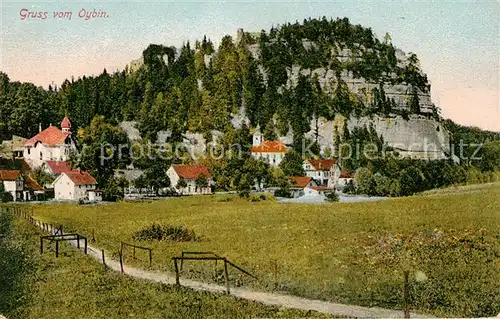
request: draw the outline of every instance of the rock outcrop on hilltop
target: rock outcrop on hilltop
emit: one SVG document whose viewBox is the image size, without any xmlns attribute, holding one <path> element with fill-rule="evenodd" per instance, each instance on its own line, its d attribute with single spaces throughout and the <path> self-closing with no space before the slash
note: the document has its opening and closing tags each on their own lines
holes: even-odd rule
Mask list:
<svg viewBox="0 0 500 319">
<path fill-rule="evenodd" d="M 330 146 L 345 124 L 349 130 L 359 127 L 372 126 L 388 145 L 406 155 L 421 158 L 445 158 L 449 152 L 449 134 L 441 122 L 438 108 L 433 104 L 430 93 L 430 86 L 415 54 L 407 53 L 393 46 L 387 34 L 382 42 L 374 36 L 371 29 L 351 24 L 347 19 L 323 20 L 308 19 L 302 24 L 286 24 L 259 34 L 238 29 L 236 38 L 224 37 L 216 51 L 210 40 L 195 43 L 194 56 L 189 57 L 189 45 L 178 50 L 172 47 L 152 45 L 145 50 L 143 58 L 135 61 L 128 70 L 141 70 L 159 83 L 168 87 L 180 76 L 192 76 L 196 79 L 188 87 L 196 88 L 198 92 L 196 107 L 181 108 L 188 120 L 187 130 L 182 134 L 196 133 L 198 137 L 209 136 L 215 131 L 226 133 L 230 127 L 239 128 L 244 123 L 252 127 L 266 127 L 271 120 L 284 141 L 291 143 L 293 139 L 313 138 L 322 146 Z M 194 69 L 177 66 L 180 61 L 187 61 L 194 59 Z M 143 122 L 142 127 L 158 127 L 157 131 L 171 129 L 169 123 L 160 127 Z M 157 133 L 154 129 L 150 132 L 141 132 L 153 137 Z M 344 123 L 337 122 L 340 115 L 344 118 Z M 181 95 L 183 90 L 184 83 L 179 86 Z M 197 138 L 197 143 L 204 142 Z M 156 116 L 149 122 L 157 120 Z"/>
<path fill-rule="evenodd" d="M 373 91 L 382 87 L 387 100 L 394 101 L 392 112 L 388 114 L 378 114 L 367 116 L 351 115 L 346 123 L 351 132 L 355 127 L 373 126 L 378 134 L 382 136 L 387 145 L 401 152 L 402 154 L 416 158 L 445 158 L 450 151 L 450 140 L 449 133 L 436 115 L 437 109 L 431 98 L 430 90 L 422 90 L 409 83 L 402 82 L 396 83 L 398 75 L 394 72 L 388 73 L 382 72 L 383 81 L 378 83 L 355 75 L 353 71 L 345 70 L 338 72 L 333 69 L 324 67 L 312 69 L 303 67 L 299 65 L 295 65 L 287 69 L 287 86 L 292 87 L 296 86 L 300 75 L 317 79 L 322 89 L 333 94 L 335 88 L 339 82 L 345 83 L 352 94 L 356 95 L 366 106 L 374 103 Z M 343 124 L 322 118 L 311 120 L 311 130 L 305 135 L 311 138 L 316 138 L 321 147 L 332 146 L 334 142 L 336 132 L 342 132 Z M 352 50 L 345 48 L 338 51 L 332 50 L 332 54 L 341 64 L 355 59 L 362 60 Z M 397 67 L 402 68 L 408 66 L 410 56 L 399 49 L 395 49 L 395 56 L 397 60 Z M 418 97 L 419 113 L 410 115 L 412 111 L 409 106 L 415 92 Z M 249 122 L 241 111 L 233 116 L 233 124 L 238 128 L 241 122 Z M 260 44 L 253 44 L 248 46 L 249 50 L 254 58 L 260 58 Z M 315 44 L 310 41 L 303 41 L 303 45 L 306 50 Z M 288 136 L 281 139 L 289 143 L 293 140 Z M 208 65 L 212 56 L 206 56 L 206 62 Z M 265 68 L 260 68 L 266 80 Z M 244 32 L 240 29 L 238 33 L 240 38 Z M 416 68 L 420 70 L 420 64 L 416 63 Z M 425 76 L 422 71 L 420 75 Z"/>
</svg>

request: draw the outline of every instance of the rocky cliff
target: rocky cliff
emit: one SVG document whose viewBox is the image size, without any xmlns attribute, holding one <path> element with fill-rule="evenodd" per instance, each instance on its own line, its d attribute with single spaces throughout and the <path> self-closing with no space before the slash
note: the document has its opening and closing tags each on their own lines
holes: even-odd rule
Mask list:
<svg viewBox="0 0 500 319">
<path fill-rule="evenodd" d="M 429 84 L 415 54 L 405 52 L 393 46 L 387 38 L 382 43 L 374 37 L 370 29 L 350 25 L 346 19 L 331 21 L 306 20 L 303 25 L 289 25 L 279 30 L 271 30 L 268 36 L 263 32 L 261 37 L 255 33 L 251 35 L 241 29 L 237 32 L 233 47 L 226 42 L 222 46 L 225 53 L 211 49 L 209 54 L 204 54 L 203 45 L 197 44 L 196 54 L 202 52 L 201 60 L 207 70 L 214 72 L 214 60 L 217 65 L 218 79 L 234 80 L 234 87 L 245 81 L 243 72 L 248 72 L 248 66 L 232 66 L 234 59 L 238 59 L 243 44 L 254 61 L 265 85 L 264 90 L 277 89 L 282 121 L 288 121 L 290 130 L 317 140 L 321 146 L 332 146 L 336 131 L 341 132 L 344 124 L 352 131 L 355 127 L 372 126 L 388 145 L 406 155 L 421 158 L 444 158 L 449 152 L 449 134 L 441 122 L 438 111 L 431 98 Z M 318 82 L 322 91 L 331 97 L 327 111 L 320 113 L 310 104 L 309 109 L 301 113 L 299 105 L 289 106 L 282 96 L 294 91 L 301 78 L 305 78 L 313 86 Z M 253 119 L 249 119 L 244 95 L 241 93 L 241 104 L 233 103 L 233 111 L 239 108 L 238 112 L 233 112 L 229 120 L 234 128 L 239 128 L 243 122 L 254 126 L 266 124 L 277 110 L 268 101 L 264 112 L 264 105 L 253 106 Z M 205 78 L 198 76 L 196 80 L 199 91 L 204 91 Z M 142 59 L 131 62 L 130 70 L 141 68 Z M 293 133 L 280 138 L 289 144 L 293 140 Z M 195 138 L 198 144 L 204 144 L 198 131 Z M 265 102 L 265 98 L 253 96 L 254 101 Z M 341 105 L 346 99 L 351 106 L 346 107 Z M 340 113 L 345 117 L 343 122 L 338 120 Z M 226 90 L 214 95 L 227 95 Z M 315 37 L 315 41 L 309 40 L 306 36 Z M 311 129 L 306 133 L 309 120 Z M 225 102 L 218 102 L 211 105 L 221 105 Z M 281 57 L 280 51 L 286 58 Z"/>
</svg>

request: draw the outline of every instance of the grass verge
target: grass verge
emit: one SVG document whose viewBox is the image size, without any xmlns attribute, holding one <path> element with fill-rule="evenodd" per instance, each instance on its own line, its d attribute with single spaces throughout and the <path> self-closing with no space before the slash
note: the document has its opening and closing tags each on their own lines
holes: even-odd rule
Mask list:
<svg viewBox="0 0 500 319">
<path fill-rule="evenodd" d="M 19 318 L 122 318 L 126 317 L 143 318 L 237 318 L 260 317 L 329 317 L 316 313 L 268 306 L 258 303 L 234 298 L 229 296 L 204 292 L 196 292 L 189 289 L 154 283 L 136 279 L 106 270 L 94 260 L 69 246 L 63 245 L 60 257 L 56 259 L 52 252 L 39 255 L 39 232 L 25 221 L 17 220 L 6 214 L 0 213 L 0 234 L 6 235 L 0 242 L 0 309 L 0 313 L 10 319 Z"/>
<path fill-rule="evenodd" d="M 95 231 L 98 247 L 117 252 L 121 240 L 153 248 L 153 268 L 172 272 L 171 257 L 184 251 L 214 251 L 261 278 L 258 283 L 237 272 L 230 273 L 232 283 L 264 290 L 275 290 L 300 296 L 351 304 L 399 309 L 403 307 L 403 270 L 411 271 L 412 309 L 440 316 L 460 316 L 465 317 L 494 316 L 500 312 L 500 294 L 497 284 L 500 280 L 500 222 L 500 184 L 496 183 L 458 194 L 447 193 L 391 199 L 386 201 L 321 205 L 287 204 L 266 201 L 253 203 L 236 198 L 230 201 L 221 201 L 216 197 L 205 196 L 170 199 L 148 203 L 126 203 L 89 207 L 66 204 L 60 205 L 39 205 L 35 207 L 35 215 L 47 222 L 58 223 L 89 236 Z M 134 242 L 132 235 L 153 223 L 181 226 L 193 231 L 199 240 L 188 242 L 174 242 L 166 241 Z M 221 272 L 214 274 L 213 264 L 186 262 L 184 276 L 212 282 L 222 280 Z M 127 263 L 147 268 L 147 257 L 137 254 L 138 259 L 132 259 L 131 251 L 126 253 Z"/>
</svg>

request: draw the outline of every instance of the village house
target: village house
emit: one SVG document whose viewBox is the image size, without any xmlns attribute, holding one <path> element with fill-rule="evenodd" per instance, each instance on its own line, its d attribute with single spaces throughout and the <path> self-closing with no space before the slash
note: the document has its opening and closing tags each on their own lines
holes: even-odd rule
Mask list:
<svg viewBox="0 0 500 319">
<path fill-rule="evenodd" d="M 75 201 L 86 200 L 92 202 L 102 201 L 102 192 L 96 188 L 98 182 L 87 172 L 76 170 L 63 172 L 57 177 L 53 183 L 55 200 L 68 201 Z"/>
<path fill-rule="evenodd" d="M 279 166 L 279 165 L 284 158 L 287 151 L 286 146 L 282 142 L 278 141 L 264 141 L 261 133 L 258 131 L 253 134 L 253 145 L 251 150 L 251 154 L 254 158 L 262 160 L 270 164 L 270 166 L 275 167 Z"/>
<path fill-rule="evenodd" d="M 293 197 L 310 196 L 314 196 L 323 195 L 327 192 L 331 191 L 331 189 L 325 186 L 318 185 L 316 181 L 312 177 L 306 176 L 290 176 L 289 179 L 291 181 L 292 185 L 290 189 Z"/>
<path fill-rule="evenodd" d="M 43 193 L 43 189 L 37 182 L 27 175 L 23 175 L 21 171 L 17 170 L 0 170 L 0 182 L 3 186 L 3 191 L 11 194 L 13 201 L 28 201 L 36 199 L 37 196 Z"/>
<path fill-rule="evenodd" d="M 26 161 L 33 170 L 39 168 L 46 161 L 67 161 L 69 157 L 70 151 L 76 149 L 74 143 L 71 138 L 71 123 L 67 117 L 64 117 L 61 123 L 61 129 L 54 126 L 50 126 L 44 130 L 42 130 L 35 136 L 27 140 L 23 144 L 23 156 Z"/>
<path fill-rule="evenodd" d="M 72 171 L 72 169 L 69 163 L 70 162 L 63 161 L 59 161 L 49 160 L 42 164 L 42 170 L 53 176 L 54 178 L 58 177 L 61 173 Z"/>
<path fill-rule="evenodd" d="M 337 164 L 337 159 L 308 159 L 304 161 L 303 166 L 306 176 L 312 177 L 316 182 L 318 186 L 325 186 L 329 188 L 333 188 L 337 180 L 340 175 L 340 169 Z"/>
<path fill-rule="evenodd" d="M 208 170 L 207 166 L 197 165 L 172 165 L 167 171 L 167 175 L 170 179 L 171 185 L 178 193 L 185 194 L 208 194 L 212 193 L 212 187 L 210 186 L 214 184 L 212 176 Z M 196 180 L 203 174 L 207 180 L 208 185 L 205 187 L 198 187 L 196 184 Z M 183 180 L 185 184 L 185 187 L 180 187 L 179 182 L 181 180 Z"/>
<path fill-rule="evenodd" d="M 335 184 L 335 186 L 337 189 L 342 190 L 349 184 L 355 185 L 354 184 L 355 182 L 354 177 L 352 173 L 347 171 L 342 171 L 339 176 Z"/>
</svg>

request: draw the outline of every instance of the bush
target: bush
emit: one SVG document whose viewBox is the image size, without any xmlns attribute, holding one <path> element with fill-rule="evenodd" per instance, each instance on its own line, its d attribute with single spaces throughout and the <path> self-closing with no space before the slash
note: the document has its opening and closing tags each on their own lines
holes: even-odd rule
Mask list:
<svg viewBox="0 0 500 319">
<path fill-rule="evenodd" d="M 326 200 L 329 202 L 338 202 L 339 200 L 339 198 L 338 193 L 337 195 L 335 191 L 331 191 L 333 192 L 326 193 Z"/>
<path fill-rule="evenodd" d="M 375 182 L 375 194 L 378 196 L 385 196 L 389 194 L 391 189 L 391 182 L 390 178 L 387 177 L 378 173 L 373 176 L 373 178 Z"/>
<path fill-rule="evenodd" d="M 275 199 L 275 198 L 272 194 L 264 193 L 255 193 L 250 196 L 249 199 L 250 202 L 256 202 L 268 200 L 274 201 Z"/>
<path fill-rule="evenodd" d="M 291 198 L 292 196 L 291 192 L 287 189 L 285 188 L 281 188 L 277 190 L 276 189 L 274 196 L 278 197 Z"/>
<path fill-rule="evenodd" d="M 14 200 L 12 194 L 9 192 L 2 192 L 4 193 L 0 193 L 0 202 L 12 202 Z"/>
<path fill-rule="evenodd" d="M 239 190 L 238 193 L 239 197 L 244 198 L 248 198 L 250 193 L 251 192 L 247 189 L 241 189 L 243 190 Z"/>
<path fill-rule="evenodd" d="M 145 228 L 134 233 L 132 236 L 133 239 L 139 241 L 148 241 L 155 240 L 160 241 L 164 240 L 180 242 L 193 241 L 197 239 L 195 235 L 194 231 L 190 230 L 183 226 L 162 225 L 158 224 L 153 224 Z"/>
<path fill-rule="evenodd" d="M 356 187 L 354 183 L 347 183 L 344 187 L 342 191 L 347 194 L 355 194 L 357 191 Z"/>
<path fill-rule="evenodd" d="M 229 202 L 233 201 L 233 198 L 228 196 L 223 196 L 225 197 L 221 197 L 216 200 L 218 202 Z"/>
</svg>

